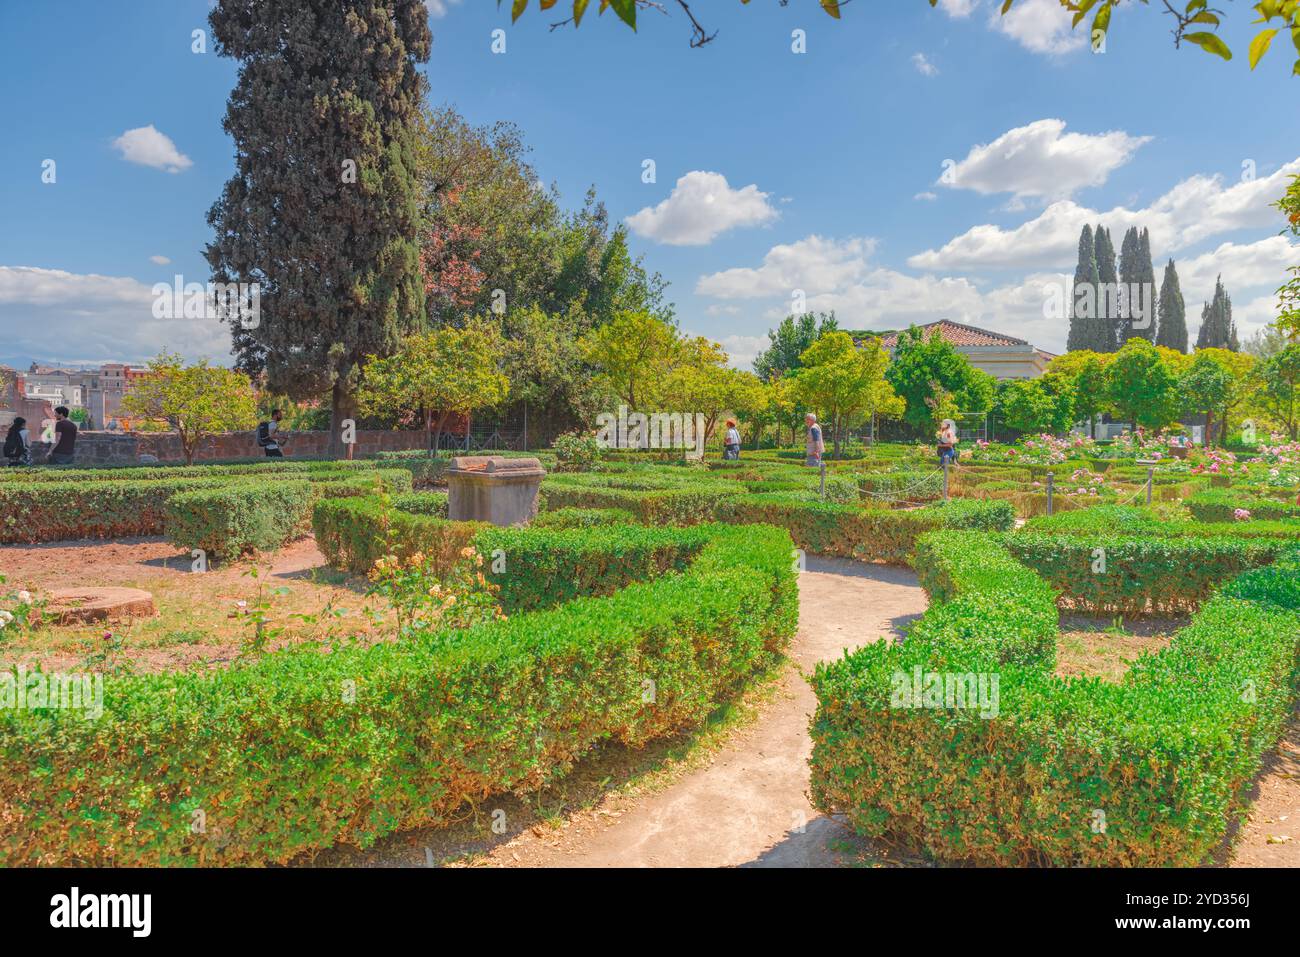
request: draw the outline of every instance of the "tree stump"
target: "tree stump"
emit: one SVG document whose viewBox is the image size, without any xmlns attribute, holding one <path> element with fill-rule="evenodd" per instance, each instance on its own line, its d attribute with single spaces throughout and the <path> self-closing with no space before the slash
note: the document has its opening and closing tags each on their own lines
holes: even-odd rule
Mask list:
<svg viewBox="0 0 1300 957">
<path fill-rule="evenodd" d="M 157 612 L 151 593 L 140 589 L 108 586 L 59 589 L 50 591 L 45 613 L 51 616 L 56 624 L 62 625 L 115 620 L 131 617 L 138 618 L 154 617 Z"/>
</svg>

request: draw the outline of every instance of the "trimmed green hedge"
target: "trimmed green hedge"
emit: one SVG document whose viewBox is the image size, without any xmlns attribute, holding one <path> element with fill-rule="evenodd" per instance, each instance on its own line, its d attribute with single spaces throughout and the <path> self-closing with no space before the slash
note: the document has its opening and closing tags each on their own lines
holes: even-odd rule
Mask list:
<svg viewBox="0 0 1300 957">
<path fill-rule="evenodd" d="M 1206 489 L 1193 493 L 1186 501 L 1187 508 L 1196 519 L 1207 522 L 1235 522 L 1235 511 L 1241 507 L 1250 512 L 1251 520 L 1273 520 L 1300 519 L 1300 506 L 1292 502 L 1254 496 L 1244 492 L 1234 492 L 1221 489 Z"/>
<path fill-rule="evenodd" d="M 105 684 L 105 714 L 94 722 L 68 710 L 2 709 L 0 727 L 0 865 L 240 865 L 288 862 L 301 853 L 345 843 L 365 847 L 386 834 L 463 818 L 465 805 L 497 793 L 530 791 L 565 775 L 578 760 L 605 741 L 634 746 L 696 726 L 784 649 L 797 624 L 797 593 L 788 533 L 774 528 L 701 528 L 708 541 L 690 567 L 602 598 L 583 597 L 558 607 L 474 627 L 377 645 L 342 644 L 323 655 L 317 647 L 276 652 L 250 664 L 206 674 L 171 674 L 110 678 Z M 205 832 L 192 827 L 200 811 Z"/>
<path fill-rule="evenodd" d="M 432 514 L 407 511 L 397 505 L 409 501 L 399 495 L 390 504 L 377 497 L 363 497 L 327 499 L 316 504 L 312 512 L 311 524 L 317 546 L 330 566 L 359 575 L 367 574 L 379 558 L 389 554 L 405 559 L 418 552 L 432 558 L 436 570 L 447 570 L 454 564 L 461 549 L 469 545 L 482 523 L 452 522 Z"/>
<path fill-rule="evenodd" d="M 530 527 L 559 528 L 585 528 L 617 524 L 634 523 L 636 518 L 631 511 L 625 509 L 607 508 L 580 508 L 569 507 L 540 512 Z"/>
<path fill-rule="evenodd" d="M 167 503 L 177 493 L 208 489 L 231 488 L 244 485 L 254 488 L 272 488 L 288 479 L 311 481 L 316 496 L 371 495 L 382 486 L 397 492 L 410 490 L 410 475 L 402 470 L 300 469 L 268 474 L 231 473 L 199 477 L 164 478 L 151 480 L 0 482 L 0 543 L 37 543 L 76 539 L 163 535 Z"/>
<path fill-rule="evenodd" d="M 133 481 L 190 478 L 211 478 L 240 476 L 255 477 L 267 474 L 292 473 L 362 472 L 372 470 L 384 464 L 373 460 L 307 460 L 275 458 L 255 461 L 198 464 L 189 466 L 170 465 L 82 467 L 46 466 L 19 469 L 11 468 L 0 470 L 0 483 L 77 482 Z"/>
<path fill-rule="evenodd" d="M 920 846 L 936 859 L 982 865 L 1187 866 L 1205 864 L 1234 821 L 1243 818 L 1251 782 L 1293 708 L 1300 637 L 1300 551 L 1292 549 L 1276 566 L 1246 571 L 1209 601 L 1165 650 L 1141 657 L 1119 683 L 1054 677 L 1039 635 L 1021 633 L 1029 608 L 1044 627 L 1052 616 L 1049 598 L 1036 587 L 962 534 L 936 533 L 919 548 L 938 601 L 899 645 L 877 642 L 833 664 L 819 666 L 813 681 L 819 704 L 813 724 L 812 791 L 814 805 L 829 813 L 843 812 L 858 831 L 873 836 L 889 834 Z M 998 693 L 980 698 L 911 697 L 915 677 L 923 690 L 931 677 L 956 691 L 959 677 Z"/>
<path fill-rule="evenodd" d="M 508 614 L 549 607 L 585 595 L 610 595 L 636 581 L 647 581 L 667 572 L 683 572 L 708 540 L 708 535 L 697 528 L 652 528 L 632 525 L 599 528 L 557 529 L 537 528 L 485 528 L 476 533 L 472 543 L 488 561 L 489 579 L 500 587 L 497 600 Z"/>
<path fill-rule="evenodd" d="M 257 484 L 241 483 L 174 494 L 167 500 L 164 526 L 169 543 L 185 549 L 202 549 L 212 558 L 223 561 L 235 559 L 248 552 L 273 550 L 304 531 L 314 494 L 313 486 L 304 480 Z"/>
<path fill-rule="evenodd" d="M 1193 611 L 1219 586 L 1244 571 L 1270 562 L 1292 542 L 1260 538 L 1243 540 L 1227 537 L 1137 537 L 1111 533 L 1082 535 L 1036 533 L 1022 531 L 1006 536 L 1006 544 L 1013 556 L 1038 572 L 1059 590 L 1061 606 L 1101 614 L 1179 614 Z"/>
<path fill-rule="evenodd" d="M 718 504 L 717 520 L 738 524 L 749 523 L 772 524 L 787 528 L 798 547 L 810 553 L 897 564 L 909 564 L 918 538 L 927 532 L 941 528 L 1008 530 L 1014 525 L 1014 511 L 1008 503 L 957 499 L 912 510 L 900 510 L 814 501 L 792 494 L 772 493 L 731 497 Z"/>
</svg>

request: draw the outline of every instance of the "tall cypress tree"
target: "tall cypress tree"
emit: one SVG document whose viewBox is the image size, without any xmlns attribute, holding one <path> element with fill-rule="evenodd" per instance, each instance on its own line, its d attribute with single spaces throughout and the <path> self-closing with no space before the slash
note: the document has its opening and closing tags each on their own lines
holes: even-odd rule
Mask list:
<svg viewBox="0 0 1300 957">
<path fill-rule="evenodd" d="M 1082 228 L 1078 248 L 1078 258 L 1070 300 L 1070 321 L 1067 345 L 1069 351 L 1092 349 L 1095 326 L 1097 269 L 1096 265 L 1094 240 L 1091 227 L 1086 223 Z"/>
<path fill-rule="evenodd" d="M 1156 341 L 1157 333 L 1158 302 L 1149 232 L 1145 226 L 1141 231 L 1139 242 L 1137 283 L 1140 291 L 1137 314 L 1143 322 L 1138 323 L 1144 328 L 1135 330 L 1136 334 L 1152 342 Z"/>
<path fill-rule="evenodd" d="M 1188 334 L 1185 315 L 1185 306 L 1174 261 L 1170 259 L 1165 268 L 1159 297 L 1158 314 L 1158 327 L 1156 344 L 1186 353 L 1188 344 Z"/>
<path fill-rule="evenodd" d="M 1125 233 L 1122 241 L 1119 258 L 1119 281 L 1124 292 L 1117 303 L 1118 311 L 1115 320 L 1117 343 L 1122 346 L 1130 337 L 1142 334 L 1132 328 L 1135 321 L 1135 304 L 1130 297 L 1129 290 L 1135 287 L 1139 280 L 1141 269 L 1139 261 L 1140 255 L 1140 242 L 1139 233 L 1136 227 L 1130 227 Z"/>
<path fill-rule="evenodd" d="M 423 322 L 424 295 L 419 256 L 420 191 L 416 175 L 416 140 L 424 82 L 416 67 L 431 54 L 427 7 L 417 0 L 219 0 L 208 18 L 220 54 L 238 60 L 241 67 L 227 106 L 223 129 L 234 139 L 236 170 L 207 216 L 217 235 L 205 252 L 215 281 L 260 283 L 260 321 L 254 328 L 231 324 L 239 367 L 251 372 L 265 371 L 270 388 L 299 399 L 331 393 L 331 452 L 342 454 L 341 421 L 356 415 L 356 383 L 364 356 L 393 352 L 401 334 Z"/>
<path fill-rule="evenodd" d="M 1099 224 L 1094 234 L 1095 238 L 1098 285 L 1097 301 L 1098 312 L 1093 350 L 1100 352 L 1115 352 L 1123 343 L 1119 341 L 1118 314 L 1118 276 L 1116 268 L 1116 256 L 1109 232 Z"/>
<path fill-rule="evenodd" d="M 1220 277 L 1217 277 L 1213 299 L 1203 307 L 1201 327 L 1199 331 L 1196 345 L 1198 349 L 1208 347 L 1233 349 L 1233 343 L 1236 338 L 1235 324 L 1232 319 L 1230 299 L 1226 293 Z"/>
</svg>

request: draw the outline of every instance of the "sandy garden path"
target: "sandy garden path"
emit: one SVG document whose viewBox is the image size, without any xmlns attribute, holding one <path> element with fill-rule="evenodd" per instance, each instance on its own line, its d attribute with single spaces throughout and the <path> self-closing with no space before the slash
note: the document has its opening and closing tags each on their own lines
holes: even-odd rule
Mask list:
<svg viewBox="0 0 1300 957">
<path fill-rule="evenodd" d="M 837 659 L 846 650 L 892 636 L 926 610 L 926 597 L 910 570 L 809 556 L 807 570 L 800 575 L 800 624 L 789 654 L 797 668 L 787 669 L 772 700 L 701 767 L 694 769 L 663 790 L 647 795 L 625 808 L 603 807 L 570 822 L 559 842 L 530 830 L 491 851 L 489 861 L 514 866 L 836 866 L 844 855 L 858 851 L 847 827 L 817 812 L 808 801 L 810 740 L 807 727 L 817 702 L 805 678 L 819 661 Z"/>
</svg>

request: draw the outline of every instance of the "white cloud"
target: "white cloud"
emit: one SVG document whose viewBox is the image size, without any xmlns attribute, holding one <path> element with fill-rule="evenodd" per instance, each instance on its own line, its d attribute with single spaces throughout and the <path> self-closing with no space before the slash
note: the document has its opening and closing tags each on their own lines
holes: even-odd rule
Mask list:
<svg viewBox="0 0 1300 957">
<path fill-rule="evenodd" d="M 939 197 L 934 192 L 928 191 L 923 191 L 914 195 L 914 200 L 923 201 L 935 201 Z"/>
<path fill-rule="evenodd" d="M 171 264 L 171 261 L 168 257 L 160 255 L 154 255 L 149 257 L 151 262 L 160 266 Z"/>
<path fill-rule="evenodd" d="M 1300 167 L 1298 158 L 1271 175 L 1227 185 L 1221 176 L 1194 176 L 1180 182 L 1145 208 L 1131 209 L 1121 206 L 1102 211 L 1064 200 L 1052 203 L 1036 217 L 1012 229 L 986 223 L 973 227 L 938 249 L 928 250 L 908 258 L 908 265 L 918 269 L 935 270 L 979 268 L 1071 268 L 1076 260 L 1078 238 L 1083 225 L 1102 222 L 1117 240 L 1130 226 L 1149 227 L 1153 249 L 1158 259 L 1216 235 L 1242 229 L 1281 227 L 1281 214 L 1271 206 Z"/>
<path fill-rule="evenodd" d="M 1056 56 L 1083 48 L 1087 43 L 1085 33 L 1073 31 L 1071 14 L 1063 8 L 1058 0 L 1017 0 L 1012 8 L 1004 17 L 1001 13 L 1002 0 L 986 4 L 981 0 L 939 0 L 938 6 L 949 18 L 966 19 L 983 4 L 988 11 L 987 24 L 989 28 L 1004 34 L 1032 52 L 1050 56 Z"/>
<path fill-rule="evenodd" d="M 939 7 L 949 16 L 955 18 L 968 18 L 980 1 L 978 0 L 939 0 Z"/>
<path fill-rule="evenodd" d="M 1145 136 L 1131 136 L 1122 130 L 1097 134 L 1065 133 L 1066 123 L 1060 119 L 1048 118 L 1009 130 L 990 143 L 973 146 L 967 156 L 947 169 L 937 184 L 959 189 L 969 189 L 981 194 L 1012 193 L 1016 199 L 1033 198 L 1063 199 L 1084 188 L 1103 185 L 1112 171 L 1128 162 L 1136 151 L 1152 138 Z"/>
<path fill-rule="evenodd" d="M 739 335 L 727 335 L 718 340 L 728 354 L 731 367 L 752 371 L 753 360 L 770 345 L 770 341 L 766 335 L 753 336 Z"/>
<path fill-rule="evenodd" d="M 73 273 L 62 270 L 23 266 L 0 266 L 0 326 L 6 330 L 4 349 L 5 355 L 35 357 L 58 362 L 143 361 L 164 350 L 178 352 L 189 359 L 208 358 L 225 365 L 231 361 L 229 328 L 216 320 L 182 319 L 154 319 L 152 287 L 132 278 Z"/>
<path fill-rule="evenodd" d="M 627 225 L 637 234 L 667 245 L 706 245 L 719 235 L 733 228 L 766 224 L 776 219 L 779 213 L 768 203 L 768 194 L 762 192 L 753 184 L 733 190 L 723 175 L 715 172 L 691 171 L 678 179 L 669 197 L 653 207 L 647 207 L 626 218 Z"/>
<path fill-rule="evenodd" d="M 174 142 L 152 125 L 128 130 L 114 140 L 112 145 L 119 150 L 123 158 L 129 162 L 163 170 L 170 173 L 178 173 L 193 165 L 189 157 L 179 152 Z"/>
<path fill-rule="evenodd" d="M 1036 53 L 1053 56 L 1075 51 L 1085 46 L 1087 41 L 1084 33 L 1072 29 L 1072 15 L 1056 0 L 1017 0 L 1009 12 L 1002 16 L 1000 4 L 994 4 L 990 14 L 990 23 L 993 28 L 1013 39 L 1026 49 Z"/>
<path fill-rule="evenodd" d="M 778 245 L 771 248 L 758 268 L 734 268 L 702 277 L 697 281 L 696 294 L 723 299 L 740 299 L 779 296 L 790 298 L 796 290 L 801 290 L 810 298 L 824 291 L 843 287 L 859 278 L 867 267 L 865 262 L 875 248 L 875 240 L 867 238 L 852 238 L 842 241 L 830 240 L 814 235 L 795 243 Z"/>
<path fill-rule="evenodd" d="M 872 264 L 873 241 L 860 239 L 837 240 L 814 236 L 790 245 L 773 247 L 757 268 L 728 270 L 700 278 L 696 292 L 719 300 L 765 299 L 755 316 L 773 325 L 790 311 L 790 289 L 804 288 L 808 311 L 835 311 L 842 327 L 860 329 L 896 328 L 947 318 L 1021 338 L 1044 350 L 1063 352 L 1068 334 L 1068 320 L 1053 305 L 1064 303 L 1073 271 L 1030 270 L 1019 279 L 994 286 L 968 275 L 913 274 Z M 1275 317 L 1275 297 L 1270 294 L 1282 277 L 1284 268 L 1300 259 L 1300 246 L 1276 235 L 1250 244 L 1225 243 L 1215 250 L 1177 264 L 1187 309 L 1189 329 L 1194 338 L 1199 323 L 1200 303 L 1212 295 L 1216 275 L 1222 271 L 1229 292 L 1244 305 L 1233 305 L 1242 337 Z M 1157 280 L 1163 275 L 1163 260 L 1156 258 Z"/>
<path fill-rule="evenodd" d="M 911 61 L 918 72 L 925 76 L 930 77 L 938 75 L 939 71 L 937 67 L 923 53 L 917 52 L 911 57 Z"/>
<path fill-rule="evenodd" d="M 450 12 L 450 8 L 460 4 L 463 0 L 424 0 L 430 16 L 434 18 L 441 18 L 447 16 Z"/>
</svg>

